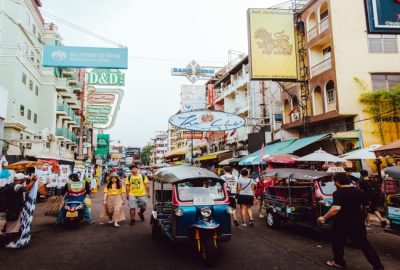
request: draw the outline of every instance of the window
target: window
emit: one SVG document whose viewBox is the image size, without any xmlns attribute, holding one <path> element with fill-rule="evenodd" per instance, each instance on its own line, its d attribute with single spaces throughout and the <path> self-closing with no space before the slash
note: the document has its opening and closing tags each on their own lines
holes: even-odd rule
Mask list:
<svg viewBox="0 0 400 270">
<path fill-rule="evenodd" d="M 33 64 L 35 61 L 35 55 L 33 51 L 32 51 L 30 55 L 30 60 Z"/>
<path fill-rule="evenodd" d="M 368 41 L 369 53 L 398 53 L 398 47 L 397 36 L 395 35 L 368 35 Z"/>
<path fill-rule="evenodd" d="M 372 89 L 375 90 L 379 90 L 384 89 L 388 90 L 391 89 L 396 86 L 400 85 L 400 74 L 373 74 L 371 75 L 372 83 Z"/>
<path fill-rule="evenodd" d="M 24 106 L 22 105 L 20 105 L 20 115 L 23 116 L 24 116 L 24 111 L 25 113 Z"/>
<path fill-rule="evenodd" d="M 21 132 L 20 137 L 21 141 L 23 138 L 23 134 Z"/>
<path fill-rule="evenodd" d="M 32 113 L 30 109 L 28 109 L 27 116 L 28 120 L 31 120 L 31 118 L 32 114 L 31 116 Z"/>
<path fill-rule="evenodd" d="M 327 10 L 323 11 L 320 15 L 320 21 L 322 21 L 328 17 L 329 16 L 329 12 L 330 11 Z"/>
<path fill-rule="evenodd" d="M 32 30 L 33 34 L 36 34 L 36 25 L 32 24 Z"/>
<path fill-rule="evenodd" d="M 327 47 L 324 49 L 323 50 L 323 59 L 326 60 L 331 58 L 331 46 Z"/>
<path fill-rule="evenodd" d="M 42 37 L 40 33 L 38 33 L 38 40 L 41 44 L 42 42 Z"/>
<path fill-rule="evenodd" d="M 26 85 L 27 79 L 27 77 L 25 73 L 22 73 L 22 82 L 25 86 Z"/>
<path fill-rule="evenodd" d="M 33 120 L 36 125 L 37 122 L 37 115 L 35 112 Z"/>
<path fill-rule="evenodd" d="M 329 81 L 326 86 L 326 93 L 327 99 L 327 103 L 333 103 L 335 102 L 335 98 L 334 83 L 333 81 Z"/>
<path fill-rule="evenodd" d="M 38 96 L 39 94 L 39 88 L 37 85 L 35 88 L 35 95 Z"/>
<path fill-rule="evenodd" d="M 33 84 L 32 80 L 29 80 L 29 90 L 33 91 Z"/>
</svg>

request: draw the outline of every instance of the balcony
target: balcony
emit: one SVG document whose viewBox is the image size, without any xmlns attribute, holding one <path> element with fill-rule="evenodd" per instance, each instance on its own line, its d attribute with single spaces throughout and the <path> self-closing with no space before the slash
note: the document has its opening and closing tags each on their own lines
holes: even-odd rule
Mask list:
<svg viewBox="0 0 400 270">
<path fill-rule="evenodd" d="M 55 84 L 57 91 L 62 92 L 68 91 L 67 90 L 68 88 L 67 83 L 67 79 L 65 78 L 56 78 L 56 86 Z"/>
<path fill-rule="evenodd" d="M 321 34 L 328 30 L 330 27 L 329 17 L 327 17 L 323 19 L 319 24 L 319 33 Z"/>
<path fill-rule="evenodd" d="M 309 43 L 320 35 L 329 30 L 330 26 L 329 17 L 327 17 L 325 18 L 319 22 L 319 24 L 311 28 L 307 33 L 307 39 Z"/>
<path fill-rule="evenodd" d="M 311 68 L 311 78 L 312 78 L 319 75 L 320 74 L 329 70 L 332 69 L 332 60 L 333 59 L 329 58 L 325 60 L 312 67 Z"/>
<path fill-rule="evenodd" d="M 313 27 L 310 31 L 309 29 L 307 36 L 308 36 L 308 42 L 312 41 L 314 39 L 318 36 L 318 27 L 317 26 Z"/>
<path fill-rule="evenodd" d="M 65 103 L 58 103 L 57 105 L 57 109 L 56 114 L 62 115 L 66 115 L 64 116 L 68 115 L 68 108 L 69 108 L 67 104 Z"/>
<path fill-rule="evenodd" d="M 68 129 L 64 128 L 57 128 L 56 131 L 56 136 L 59 137 L 67 138 L 68 134 Z"/>
</svg>

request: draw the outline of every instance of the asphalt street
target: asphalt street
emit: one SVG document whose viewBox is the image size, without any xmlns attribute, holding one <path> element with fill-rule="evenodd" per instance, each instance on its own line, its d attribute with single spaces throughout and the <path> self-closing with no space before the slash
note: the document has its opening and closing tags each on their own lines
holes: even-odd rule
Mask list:
<svg viewBox="0 0 400 270">
<path fill-rule="evenodd" d="M 165 270 L 170 269 L 204 269 L 198 259 L 192 252 L 190 245 L 185 242 L 174 243 L 167 240 L 153 240 L 151 236 L 150 227 L 148 223 L 150 211 L 146 211 L 147 219 L 144 223 L 139 221 L 133 226 L 129 226 L 128 221 L 121 222 L 121 228 L 115 228 L 99 218 L 102 196 L 99 192 L 93 197 L 93 217 L 97 223 L 92 225 L 83 225 L 75 230 L 64 228 L 53 228 L 54 217 L 44 216 L 45 209 L 43 204 L 38 204 L 33 226 L 33 239 L 29 247 L 18 250 L 10 250 L 0 247 L 0 269 L 14 270 L 25 269 L 34 270 L 66 269 L 70 270 L 79 269 L 161 269 Z M 331 258 L 329 235 L 319 233 L 315 231 L 293 226 L 285 226 L 277 231 L 266 228 L 264 220 L 258 220 L 254 228 L 233 228 L 233 236 L 231 241 L 222 243 L 218 262 L 214 269 L 275 269 L 306 270 L 328 269 L 324 264 L 326 260 Z M 378 251 L 386 268 L 390 270 L 400 269 L 400 236 L 384 233 L 377 225 L 369 233 L 369 238 Z M 346 257 L 348 261 L 348 269 L 371 269 L 360 250 L 350 247 L 346 247 Z M 4 244 L 4 239 L 0 237 L 0 244 Z"/>
</svg>

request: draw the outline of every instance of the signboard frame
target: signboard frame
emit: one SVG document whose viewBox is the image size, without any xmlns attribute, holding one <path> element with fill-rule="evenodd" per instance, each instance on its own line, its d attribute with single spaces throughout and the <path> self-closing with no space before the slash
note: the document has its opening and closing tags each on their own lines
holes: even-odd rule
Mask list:
<svg viewBox="0 0 400 270">
<path fill-rule="evenodd" d="M 364 0 L 365 4 L 365 8 L 366 18 L 368 29 L 368 33 L 373 34 L 400 34 L 400 17 L 398 17 L 396 23 L 394 20 L 393 22 L 387 21 L 394 25 L 380 24 L 380 16 L 383 16 L 382 12 L 399 12 L 392 15 L 400 16 L 400 2 L 392 0 Z M 381 19 L 387 19 L 386 17 Z M 394 7 L 398 7 L 397 9 Z M 385 15 L 389 16 L 388 14 Z"/>
</svg>

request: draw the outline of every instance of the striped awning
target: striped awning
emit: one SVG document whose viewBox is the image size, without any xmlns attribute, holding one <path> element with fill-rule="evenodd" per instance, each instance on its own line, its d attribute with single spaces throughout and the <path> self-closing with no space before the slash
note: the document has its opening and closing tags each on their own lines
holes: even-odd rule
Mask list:
<svg viewBox="0 0 400 270">
<path fill-rule="evenodd" d="M 170 151 L 166 153 L 165 157 L 168 158 L 176 156 L 184 155 L 188 152 L 188 148 L 184 147 L 185 148 L 181 148 Z"/>
</svg>

